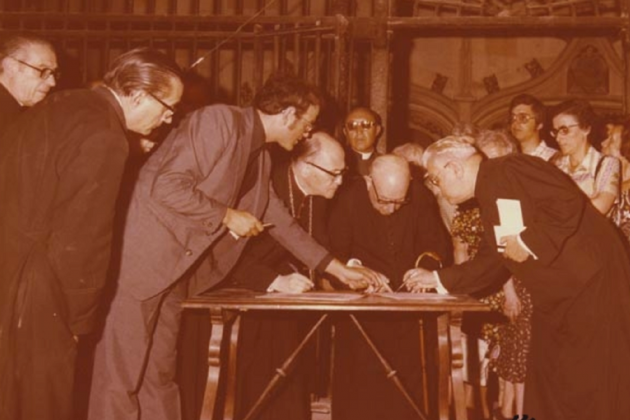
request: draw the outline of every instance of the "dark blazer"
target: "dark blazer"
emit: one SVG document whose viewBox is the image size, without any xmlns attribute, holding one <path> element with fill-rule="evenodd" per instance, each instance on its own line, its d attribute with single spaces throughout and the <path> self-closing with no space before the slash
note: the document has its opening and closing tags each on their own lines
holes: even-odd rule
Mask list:
<svg viewBox="0 0 630 420">
<path fill-rule="evenodd" d="M 611 420 L 627 416 L 630 406 L 627 396 L 630 391 L 630 263 L 623 244 L 610 221 L 593 207 L 588 199 L 569 177 L 552 165 L 538 158 L 522 155 L 511 155 L 482 162 L 477 177 L 475 195 L 479 203 L 484 227 L 484 250 L 473 260 L 458 266 L 439 271 L 440 280 L 450 292 L 457 293 L 474 291 L 485 286 L 492 278 L 486 274 L 502 266 L 506 267 L 521 281 L 531 294 L 534 305 L 532 339 L 527 376 L 525 411 L 532 417 L 556 420 L 570 418 Z M 520 200 L 526 230 L 521 233 L 522 240 L 537 258 L 531 257 L 522 263 L 504 259 L 497 250 L 493 226 L 500 224 L 496 201 L 500 198 Z"/>
<path fill-rule="evenodd" d="M 15 98 L 11 95 L 5 87 L 0 82 L 0 138 L 6 130 L 17 118 L 22 108 Z"/>
<path fill-rule="evenodd" d="M 242 287 L 253 290 L 264 291 L 278 275 L 292 273 L 296 268 L 306 275 L 308 270 L 302 270 L 303 264 L 292 255 L 290 251 L 279 244 L 270 234 L 272 228 L 249 241 L 238 263 L 230 274 L 230 283 L 236 287 Z M 328 242 L 327 237 L 326 220 L 328 200 L 319 196 L 312 196 L 312 235 L 321 245 L 326 246 Z M 291 204 L 288 177 L 293 175 L 289 173 L 290 162 L 286 162 L 274 168 L 272 172 L 272 184 L 275 191 L 286 207 L 290 209 Z M 306 201 L 302 209 L 301 216 L 297 218 L 300 225 L 307 232 L 309 228 L 309 216 L 310 210 Z M 299 190 L 293 177 L 292 187 L 293 185 L 294 206 L 298 207 L 302 200 L 308 200 Z"/>
<path fill-rule="evenodd" d="M 244 109 L 216 104 L 191 113 L 169 136 L 141 170 L 135 187 L 126 221 L 118 286 L 129 291 L 138 299 L 146 299 L 164 291 L 181 277 L 204 253 L 191 286 L 192 293 L 200 293 L 219 283 L 232 269 L 249 238 L 234 239 L 227 231 L 222 222 L 228 207 L 247 211 L 275 227 L 268 232 L 282 245 L 288 248 L 309 267 L 315 268 L 329 253 L 314 241 L 293 219 L 269 184 L 271 161 L 266 149 L 258 157 L 258 176 L 254 186 L 240 199 L 239 194 L 253 143 L 254 136 L 264 136 L 264 130 L 257 114 L 253 108 Z"/>
<path fill-rule="evenodd" d="M 114 208 L 128 151 L 123 112 L 114 96 L 105 88 L 92 90 L 65 91 L 53 95 L 22 114 L 4 135 L 0 157 L 0 256 L 0 306 L 3 320 L 11 313 L 11 306 L 7 303 L 14 295 L 16 285 L 30 276 L 40 282 L 49 282 L 57 288 L 69 329 L 75 334 L 91 332 L 101 291 L 104 285 L 109 262 Z"/>
</svg>

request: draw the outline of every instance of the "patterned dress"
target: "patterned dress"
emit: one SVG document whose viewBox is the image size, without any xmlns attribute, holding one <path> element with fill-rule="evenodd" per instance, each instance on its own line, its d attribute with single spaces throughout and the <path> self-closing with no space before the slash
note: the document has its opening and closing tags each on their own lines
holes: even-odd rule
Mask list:
<svg viewBox="0 0 630 420">
<path fill-rule="evenodd" d="M 529 352 L 529 346 L 531 335 L 532 304 L 530 295 L 517 278 L 511 278 L 514 280 L 516 292 L 521 302 L 522 310 L 514 322 L 505 321 L 498 323 L 486 323 L 482 325 L 481 337 L 488 342 L 490 358 L 490 368 L 494 370 L 500 378 L 515 383 L 521 383 L 525 381 L 527 356 Z M 478 251 L 483 234 L 483 229 L 479 209 L 476 201 L 472 199 L 459 205 L 452 224 L 452 236 L 458 239 L 467 245 L 467 252 L 469 259 L 473 259 Z M 489 305 L 493 312 L 503 313 L 502 307 L 505 300 L 504 291 L 500 291 L 485 297 L 479 300 Z"/>
</svg>

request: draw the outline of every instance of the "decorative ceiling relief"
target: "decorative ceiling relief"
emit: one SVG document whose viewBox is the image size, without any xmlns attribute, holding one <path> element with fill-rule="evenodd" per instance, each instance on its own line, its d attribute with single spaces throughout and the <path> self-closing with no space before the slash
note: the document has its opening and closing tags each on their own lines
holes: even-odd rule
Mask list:
<svg viewBox="0 0 630 420">
<path fill-rule="evenodd" d="M 604 57 L 594 45 L 586 45 L 580 52 L 571 62 L 567 71 L 567 93 L 572 94 L 609 94 L 609 66 Z"/>
</svg>

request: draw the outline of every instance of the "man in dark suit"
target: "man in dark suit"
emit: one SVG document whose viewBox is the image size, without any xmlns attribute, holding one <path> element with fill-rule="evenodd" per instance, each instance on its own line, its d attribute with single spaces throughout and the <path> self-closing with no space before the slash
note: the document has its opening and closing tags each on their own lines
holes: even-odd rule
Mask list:
<svg viewBox="0 0 630 420">
<path fill-rule="evenodd" d="M 55 86 L 56 80 L 59 76 L 56 54 L 52 45 L 49 41 L 35 34 L 24 33 L 7 35 L 0 39 L 0 136 L 17 119 L 22 107 L 30 107 L 43 100 L 51 88 Z"/>
<path fill-rule="evenodd" d="M 343 261 L 356 260 L 385 274 L 390 280 L 394 291 L 399 287 L 406 272 L 413 269 L 422 253 L 430 252 L 446 263 L 450 260 L 450 241 L 441 221 L 434 197 L 421 181 L 411 179 L 409 165 L 405 159 L 389 154 L 377 157 L 372 164 L 369 175 L 352 181 L 341 190 L 330 213 L 329 238 L 333 254 Z M 336 323 L 332 400 L 332 418 L 340 420 L 416 419 L 417 415 L 384 372 L 382 367 L 353 324 L 345 318 Z M 419 333 L 417 317 L 406 314 L 356 314 L 368 334 L 391 364 L 405 386 L 415 400 L 420 402 L 422 394 Z M 431 257 L 420 262 L 428 265 Z"/>
<path fill-rule="evenodd" d="M 128 152 L 126 129 L 145 135 L 158 126 L 171 121 L 173 106 L 178 102 L 183 89 L 177 65 L 161 53 L 139 48 L 118 57 L 104 78 L 104 86 L 90 90 L 65 91 L 54 95 L 22 114 L 4 135 L 0 159 L 0 322 L 0 420 L 56 419 L 66 420 L 71 418 L 74 365 L 78 337 L 93 331 L 109 264 L 114 209 Z"/>
<path fill-rule="evenodd" d="M 363 107 L 357 107 L 350 111 L 347 115 L 344 122 L 343 131 L 347 141 L 347 146 L 346 160 L 351 174 L 361 176 L 368 175 L 370 166 L 373 161 L 379 154 L 376 148 L 377 141 L 382 131 L 381 119 L 379 115 L 371 109 Z"/>
<path fill-rule="evenodd" d="M 178 387 L 174 381 L 176 365 L 176 347 L 181 309 L 186 287 L 185 276 L 199 259 L 190 289 L 193 294 L 202 293 L 217 285 L 231 270 L 239 258 L 250 237 L 260 234 L 265 228 L 262 224 L 272 224 L 269 233 L 310 268 L 328 272 L 355 288 L 384 283 L 386 279 L 371 270 L 349 268 L 334 259 L 298 225 L 269 185 L 271 162 L 265 145 L 275 143 L 290 151 L 302 137 L 310 132 L 319 112 L 320 98 L 314 88 L 293 77 L 274 77 L 267 81 L 255 97 L 254 106 L 245 109 L 223 105 L 208 106 L 192 113 L 168 137 L 142 168 L 133 193 L 123 236 L 123 247 L 117 290 L 108 315 L 102 339 L 97 347 L 89 415 L 91 420 L 119 420 L 130 419 L 173 420 L 181 417 Z"/>
<path fill-rule="evenodd" d="M 630 409 L 630 329 L 630 263 L 622 243 L 609 220 L 594 208 L 572 180 L 553 166 L 538 158 L 522 155 L 511 155 L 486 161 L 473 147 L 456 139 L 445 138 L 430 146 L 423 157 L 429 178 L 451 203 L 459 203 L 475 196 L 479 202 L 484 230 L 484 240 L 475 259 L 458 266 L 432 272 L 418 270 L 405 278 L 408 288 L 433 287 L 454 293 L 472 293 L 490 285 L 497 271 L 508 269 L 525 284 L 533 299 L 532 338 L 525 391 L 525 411 L 529 416 L 546 420 L 589 419 L 614 420 L 627 417 Z"/>
<path fill-rule="evenodd" d="M 326 133 L 316 132 L 308 139 L 298 144 L 293 152 L 291 161 L 275 167 L 272 173 L 272 183 L 276 192 L 299 225 L 322 245 L 328 245 L 326 220 L 328 203 L 341 184 L 345 170 L 344 152 L 340 143 Z M 237 403 L 236 418 L 242 418 L 260 395 L 275 372 L 297 346 L 311 318 L 307 315 L 303 317 L 289 317 L 276 314 L 259 314 L 246 314 L 241 320 L 237 378 Z M 266 231 L 248 243 L 239 262 L 229 276 L 227 286 L 260 291 L 273 291 L 289 293 L 300 293 L 311 289 L 319 280 L 315 274 L 283 247 Z M 310 420 L 310 394 L 304 370 L 313 365 L 313 359 L 309 353 L 299 358 L 291 374 L 272 397 L 258 417 L 260 420 L 267 419 L 290 418 L 294 420 Z"/>
</svg>

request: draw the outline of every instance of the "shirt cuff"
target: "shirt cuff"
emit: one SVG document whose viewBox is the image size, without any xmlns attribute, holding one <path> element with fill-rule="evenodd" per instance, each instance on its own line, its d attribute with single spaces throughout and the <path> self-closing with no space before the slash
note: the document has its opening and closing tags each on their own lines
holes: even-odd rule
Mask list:
<svg viewBox="0 0 630 420">
<path fill-rule="evenodd" d="M 441 282 L 439 275 L 437 271 L 434 271 L 432 272 L 435 278 L 437 283 L 436 288 L 438 294 L 449 294 L 448 290 L 445 288 Z"/>
<path fill-rule="evenodd" d="M 519 233 L 516 237 L 519 244 L 522 247 L 526 250 L 528 254 L 532 256 L 534 260 L 538 260 L 538 258 L 529 248 L 524 242 L 521 237 Z"/>
</svg>

